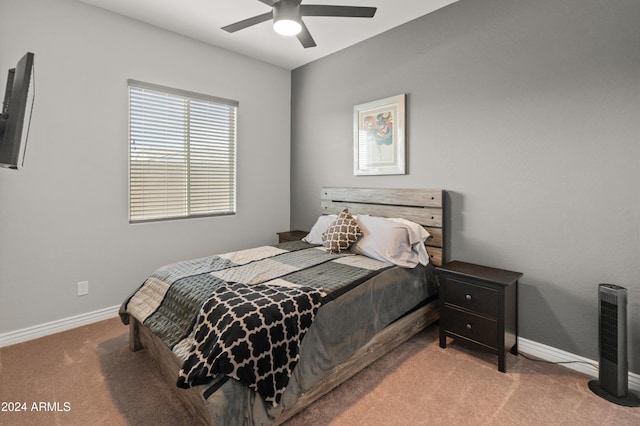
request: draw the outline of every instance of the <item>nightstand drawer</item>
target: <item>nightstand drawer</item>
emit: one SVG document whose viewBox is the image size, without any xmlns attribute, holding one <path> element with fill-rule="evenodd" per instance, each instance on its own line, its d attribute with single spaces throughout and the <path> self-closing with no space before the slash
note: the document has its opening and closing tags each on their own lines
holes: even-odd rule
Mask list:
<svg viewBox="0 0 640 426">
<path fill-rule="evenodd" d="M 490 347 L 495 349 L 498 345 L 498 330 L 497 321 L 484 317 L 472 314 L 446 305 L 441 312 L 441 319 L 446 325 L 446 332 L 466 338 Z"/>
<path fill-rule="evenodd" d="M 496 319 L 498 315 L 498 292 L 494 289 L 460 281 L 450 277 L 446 277 L 446 284 L 442 290 L 442 296 L 445 303 L 453 304 L 465 309 L 489 316 Z"/>
</svg>

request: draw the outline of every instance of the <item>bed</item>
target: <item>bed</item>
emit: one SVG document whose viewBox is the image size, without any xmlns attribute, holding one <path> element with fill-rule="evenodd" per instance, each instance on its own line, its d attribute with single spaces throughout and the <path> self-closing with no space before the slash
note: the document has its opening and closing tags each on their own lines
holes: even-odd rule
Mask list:
<svg viewBox="0 0 640 426">
<path fill-rule="evenodd" d="M 320 215 L 307 241 L 290 242 L 197 259 L 160 268 L 145 283 L 123 302 L 120 313 L 124 323 L 130 326 L 129 346 L 132 351 L 146 349 L 198 423 L 212 425 L 251 424 L 280 424 L 439 318 L 435 267 L 446 259 L 444 191 L 417 189 L 321 188 Z M 228 374 L 212 374 L 205 355 L 217 351 L 219 362 L 221 348 L 202 336 L 214 334 L 210 319 L 220 320 L 225 312 L 236 311 L 234 305 L 220 313 L 220 306 L 226 307 L 229 300 L 236 300 L 251 280 L 284 283 L 277 288 L 304 310 L 293 313 L 299 340 L 278 346 L 287 348 L 288 359 L 266 378 L 241 366 Z M 378 218 L 400 218 L 399 223 L 419 224 L 430 236 L 420 241 L 419 248 L 427 248 L 416 267 L 400 267 L 378 258 L 366 256 L 366 246 L 355 255 L 352 248 L 335 254 L 321 246 L 311 236 L 322 221 L 335 224 L 333 217 L 345 218 L 345 211 L 370 230 Z M 191 298 L 189 309 L 175 306 L 171 299 L 175 285 L 168 287 L 162 281 L 181 282 L 200 276 L 192 288 L 175 291 Z M 214 295 L 203 296 L 212 280 L 225 281 L 224 291 L 217 287 Z M 243 383 L 245 376 L 260 376 L 257 382 Z M 229 353 L 236 353 L 241 345 L 236 342 Z M 240 331 L 253 339 L 245 324 Z M 262 384 L 281 383 L 273 389 Z M 221 367 L 223 371 L 233 363 L 228 361 Z M 162 291 L 154 294 L 154 287 L 163 287 Z M 162 320 L 153 320 L 161 310 Z M 201 336 L 194 345 L 194 336 Z M 225 328 L 222 334 L 232 333 Z"/>
</svg>

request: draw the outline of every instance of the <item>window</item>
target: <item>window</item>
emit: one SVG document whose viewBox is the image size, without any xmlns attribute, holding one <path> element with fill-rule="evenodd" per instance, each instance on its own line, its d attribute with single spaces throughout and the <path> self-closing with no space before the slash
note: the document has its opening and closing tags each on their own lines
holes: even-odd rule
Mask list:
<svg viewBox="0 0 640 426">
<path fill-rule="evenodd" d="M 129 79 L 129 222 L 234 214 L 236 195 L 236 123 L 238 102 L 135 81 Z"/>
</svg>

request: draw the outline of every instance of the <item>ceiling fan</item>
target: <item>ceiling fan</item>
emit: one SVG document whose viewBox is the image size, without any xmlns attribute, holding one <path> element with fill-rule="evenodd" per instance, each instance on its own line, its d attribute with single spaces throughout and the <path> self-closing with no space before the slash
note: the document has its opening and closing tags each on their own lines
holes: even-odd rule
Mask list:
<svg viewBox="0 0 640 426">
<path fill-rule="evenodd" d="M 272 19 L 274 23 L 274 30 L 283 35 L 296 35 L 298 39 L 305 48 L 315 47 L 316 44 L 308 29 L 302 20 L 302 16 L 345 17 L 372 18 L 378 8 L 372 7 L 344 6 L 322 5 L 301 5 L 302 0 L 257 0 L 272 7 L 273 11 L 259 15 L 222 27 L 222 29 L 230 33 L 233 33 L 240 30 Z"/>
</svg>

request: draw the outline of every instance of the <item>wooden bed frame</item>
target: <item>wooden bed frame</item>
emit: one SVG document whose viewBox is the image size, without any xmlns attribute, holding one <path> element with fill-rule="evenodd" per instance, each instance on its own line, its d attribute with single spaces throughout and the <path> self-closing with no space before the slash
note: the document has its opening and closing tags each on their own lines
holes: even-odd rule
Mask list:
<svg viewBox="0 0 640 426">
<path fill-rule="evenodd" d="M 433 235 L 426 243 L 431 263 L 439 267 L 445 260 L 445 212 L 443 200 L 444 190 L 404 189 L 342 188 L 322 188 L 321 207 L 323 214 L 336 214 L 346 207 L 353 214 L 367 214 L 386 217 L 401 217 L 423 225 Z M 282 423 L 384 355 L 439 318 L 439 308 L 436 300 L 421 307 L 395 321 L 377 334 L 350 358 L 332 369 L 313 387 L 301 396 L 293 407 L 286 410 L 275 420 L 274 424 Z M 163 375 L 198 423 L 209 425 L 215 424 L 206 405 L 206 401 L 196 388 L 179 389 L 175 385 L 182 363 L 166 345 L 135 318 L 131 317 L 130 328 L 129 346 L 132 351 L 146 349 L 158 365 Z"/>
</svg>

